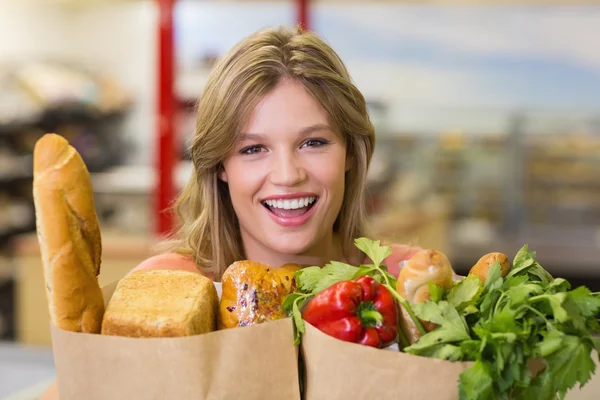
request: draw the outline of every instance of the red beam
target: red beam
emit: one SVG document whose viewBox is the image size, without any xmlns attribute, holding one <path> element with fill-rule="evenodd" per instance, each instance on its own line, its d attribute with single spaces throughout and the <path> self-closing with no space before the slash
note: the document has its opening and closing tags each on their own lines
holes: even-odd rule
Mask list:
<svg viewBox="0 0 600 400">
<path fill-rule="evenodd" d="M 297 23 L 302 26 L 306 30 L 310 30 L 310 21 L 309 19 L 310 15 L 309 8 L 309 4 L 310 0 L 296 0 L 297 6 Z"/>
<path fill-rule="evenodd" d="M 175 112 L 175 101 L 173 85 L 174 79 L 174 62 L 175 58 L 173 24 L 173 12 L 175 0 L 157 0 L 159 11 L 159 18 L 158 37 L 159 41 L 158 58 L 158 91 L 157 104 L 158 108 L 157 129 L 157 150 L 156 159 L 157 181 L 155 197 L 155 224 L 156 234 L 162 236 L 170 232 L 173 226 L 173 215 L 167 211 L 175 195 L 174 180 L 175 152 L 174 140 L 175 136 L 175 126 L 174 122 Z"/>
</svg>

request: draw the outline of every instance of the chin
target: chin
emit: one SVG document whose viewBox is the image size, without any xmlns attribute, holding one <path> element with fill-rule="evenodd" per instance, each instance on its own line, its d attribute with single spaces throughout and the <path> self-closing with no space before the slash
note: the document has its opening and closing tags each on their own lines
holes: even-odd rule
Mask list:
<svg viewBox="0 0 600 400">
<path fill-rule="evenodd" d="M 315 244 L 314 236 L 309 238 L 305 238 L 297 234 L 291 234 L 289 235 L 283 235 L 278 237 L 270 238 L 268 247 L 281 254 L 300 255 L 307 253 Z"/>
</svg>

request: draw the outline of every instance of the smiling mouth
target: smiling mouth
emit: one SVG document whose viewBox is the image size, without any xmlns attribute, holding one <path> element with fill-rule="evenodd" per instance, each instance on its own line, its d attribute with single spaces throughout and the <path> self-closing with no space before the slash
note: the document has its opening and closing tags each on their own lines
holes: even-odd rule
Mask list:
<svg viewBox="0 0 600 400">
<path fill-rule="evenodd" d="M 292 218 L 301 216 L 307 213 L 317 202 L 319 198 L 314 196 L 312 197 L 308 197 L 295 199 L 277 200 L 266 200 L 260 202 L 270 212 L 281 218 Z"/>
</svg>

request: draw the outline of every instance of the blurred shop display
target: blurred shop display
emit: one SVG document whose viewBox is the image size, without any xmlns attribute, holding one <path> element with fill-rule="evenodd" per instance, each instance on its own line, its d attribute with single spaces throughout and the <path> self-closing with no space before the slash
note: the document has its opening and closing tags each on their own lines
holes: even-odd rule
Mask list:
<svg viewBox="0 0 600 400">
<path fill-rule="evenodd" d="M 100 73 L 90 71 L 78 65 L 56 62 L 30 62 L 0 69 L 0 339 L 11 339 L 14 335 L 14 322 L 12 318 L 13 278 L 11 271 L 14 259 L 13 239 L 22 234 L 35 232 L 35 219 L 32 195 L 33 162 L 32 155 L 36 141 L 46 132 L 54 132 L 67 138 L 81 154 L 92 173 L 100 172 L 122 163 L 127 151 L 127 145 L 124 141 L 120 125 L 132 103 L 129 95 L 116 82 Z"/>
<path fill-rule="evenodd" d="M 507 121 L 507 129 L 501 133 L 448 131 L 436 132 L 402 132 L 386 135 L 379 142 L 374 159 L 369 194 L 370 221 L 378 234 L 399 241 L 448 250 L 459 269 L 467 269 L 476 262 L 476 255 L 491 251 L 502 251 L 511 255 L 526 242 L 538 253 L 551 272 L 574 277 L 598 277 L 597 262 L 600 256 L 600 130 L 591 117 L 559 129 L 540 128 L 543 117 L 524 114 Z"/>
<path fill-rule="evenodd" d="M 46 132 L 53 132 L 65 136 L 81 154 L 91 172 L 98 172 L 121 163 L 125 156 L 127 148 L 118 126 L 131 104 L 129 96 L 118 84 L 102 74 L 91 72 L 80 66 L 55 62 L 32 62 L 12 68 L 5 68 L 0 73 L 0 245 L 15 234 L 33 230 L 35 223 L 31 195 L 31 184 L 33 163 L 32 156 L 34 146 L 38 138 Z"/>
</svg>

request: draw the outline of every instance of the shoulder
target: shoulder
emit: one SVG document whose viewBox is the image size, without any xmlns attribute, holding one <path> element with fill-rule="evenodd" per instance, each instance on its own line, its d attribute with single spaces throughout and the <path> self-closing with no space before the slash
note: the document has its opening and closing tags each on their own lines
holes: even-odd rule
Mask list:
<svg viewBox="0 0 600 400">
<path fill-rule="evenodd" d="M 423 249 L 419 247 L 402 244 L 387 243 L 384 241 L 382 241 L 382 245 L 390 246 L 392 250 L 391 254 L 384 260 L 384 263 L 388 269 L 391 274 L 397 277 L 399 274 L 402 262 L 408 260 L 418 252 Z M 367 257 L 365 261 L 367 263 L 372 263 L 372 261 Z"/>
<path fill-rule="evenodd" d="M 163 269 L 168 269 L 185 270 L 200 273 L 200 270 L 197 265 L 191 257 L 186 256 L 174 253 L 163 253 L 151 257 L 144 260 L 129 272 L 130 273 L 140 270 Z"/>
</svg>

